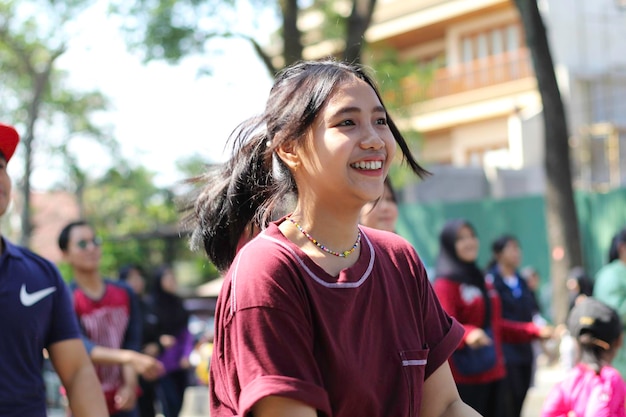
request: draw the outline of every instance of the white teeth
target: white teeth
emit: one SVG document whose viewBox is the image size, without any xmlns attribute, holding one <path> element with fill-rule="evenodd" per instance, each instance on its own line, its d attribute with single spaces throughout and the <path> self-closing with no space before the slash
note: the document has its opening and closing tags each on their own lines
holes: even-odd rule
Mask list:
<svg viewBox="0 0 626 417">
<path fill-rule="evenodd" d="M 351 165 L 355 168 L 365 170 L 374 170 L 382 168 L 382 161 L 362 161 L 353 164 Z"/>
</svg>

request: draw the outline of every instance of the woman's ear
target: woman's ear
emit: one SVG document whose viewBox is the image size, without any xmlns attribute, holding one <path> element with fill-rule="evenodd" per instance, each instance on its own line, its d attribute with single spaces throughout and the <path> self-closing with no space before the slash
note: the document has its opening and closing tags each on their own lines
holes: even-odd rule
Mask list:
<svg viewBox="0 0 626 417">
<path fill-rule="evenodd" d="M 297 147 L 295 141 L 289 141 L 282 144 L 277 147 L 276 152 L 279 157 L 288 168 L 294 170 L 301 164 L 300 158 L 297 152 Z"/>
</svg>

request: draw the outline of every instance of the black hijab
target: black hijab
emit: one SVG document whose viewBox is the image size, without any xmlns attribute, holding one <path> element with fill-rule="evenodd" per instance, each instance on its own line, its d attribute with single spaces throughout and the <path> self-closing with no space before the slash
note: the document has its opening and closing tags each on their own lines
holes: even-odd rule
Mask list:
<svg viewBox="0 0 626 417">
<path fill-rule="evenodd" d="M 173 270 L 167 264 L 157 269 L 154 279 L 153 298 L 155 309 L 159 322 L 159 327 L 162 334 L 166 334 L 176 336 L 188 325 L 189 314 L 184 307 L 182 299 L 177 295 L 168 292 L 163 289 L 162 282 L 164 275 Z"/>
<path fill-rule="evenodd" d="M 446 222 L 440 234 L 440 249 L 436 264 L 436 277 L 446 278 L 453 281 L 473 285 L 483 290 L 485 289 L 484 276 L 475 261 L 469 262 L 464 261 L 459 258 L 455 246 L 458 236 L 459 230 L 463 227 L 468 227 L 476 235 L 475 228 L 467 221 L 463 219 L 453 219 Z"/>
</svg>

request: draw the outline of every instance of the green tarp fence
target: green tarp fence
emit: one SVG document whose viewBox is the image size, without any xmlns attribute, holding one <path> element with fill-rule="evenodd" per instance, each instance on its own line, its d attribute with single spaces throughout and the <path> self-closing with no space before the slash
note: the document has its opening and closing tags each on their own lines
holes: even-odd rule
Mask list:
<svg viewBox="0 0 626 417">
<path fill-rule="evenodd" d="M 542 280 L 540 299 L 544 305 L 550 302 L 548 296 L 550 285 L 550 251 L 547 240 L 544 196 L 529 196 L 520 198 L 500 199 L 488 199 L 455 203 L 401 204 L 397 231 L 414 245 L 429 270 L 433 272 L 438 250 L 438 235 L 445 222 L 452 218 L 466 218 L 476 227 L 480 243 L 479 262 L 481 267 L 485 267 L 491 257 L 490 250 L 491 242 L 505 232 L 518 237 L 522 250 L 522 266 L 534 266 L 538 271 Z M 592 278 L 599 268 L 606 262 L 611 238 L 619 229 L 626 226 L 626 189 L 621 188 L 604 193 L 578 191 L 575 195 L 584 262 L 583 266 Z"/>
</svg>

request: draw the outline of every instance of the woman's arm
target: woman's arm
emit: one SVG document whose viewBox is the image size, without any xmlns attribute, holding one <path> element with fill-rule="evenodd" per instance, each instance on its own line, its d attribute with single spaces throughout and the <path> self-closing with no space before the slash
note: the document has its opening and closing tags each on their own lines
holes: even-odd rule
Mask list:
<svg viewBox="0 0 626 417">
<path fill-rule="evenodd" d="M 430 376 L 425 381 L 423 386 L 422 401 L 420 416 L 423 417 L 480 417 L 480 414 L 462 401 L 458 393 L 448 362 L 446 361 Z"/>
<path fill-rule="evenodd" d="M 260 400 L 252 407 L 253 415 L 256 417 L 317 417 L 317 411 L 306 404 L 296 400 L 284 397 L 276 396 L 268 396 Z"/>
</svg>

